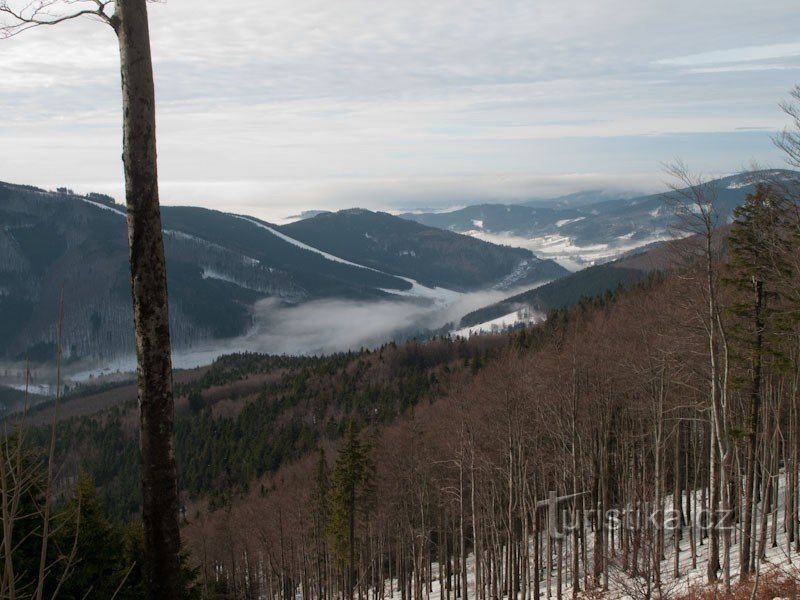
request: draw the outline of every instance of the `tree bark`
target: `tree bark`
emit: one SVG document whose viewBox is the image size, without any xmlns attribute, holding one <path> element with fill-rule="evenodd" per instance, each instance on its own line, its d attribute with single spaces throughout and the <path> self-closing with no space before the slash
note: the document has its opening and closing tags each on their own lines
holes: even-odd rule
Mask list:
<svg viewBox="0 0 800 600">
<path fill-rule="evenodd" d="M 117 0 L 113 24 L 119 41 L 123 105 L 123 161 L 125 177 L 128 231 L 137 360 L 138 396 L 140 411 L 140 437 L 142 476 L 142 516 L 144 528 L 146 557 L 145 574 L 149 596 L 154 599 L 177 599 L 181 597 L 180 548 L 177 484 L 173 445 L 173 391 L 166 274 L 157 180 L 155 100 L 146 0 Z"/>
<path fill-rule="evenodd" d="M 746 578 L 753 566 L 751 562 L 752 526 L 755 515 L 756 503 L 755 498 L 757 494 L 755 483 L 758 468 L 757 461 L 758 430 L 760 425 L 762 354 L 764 322 L 763 316 L 764 294 L 763 282 L 759 280 L 754 280 L 754 340 L 752 362 L 750 430 L 748 436 L 748 451 L 745 494 L 744 522 L 742 528 L 742 540 L 740 558 L 740 579 Z"/>
</svg>

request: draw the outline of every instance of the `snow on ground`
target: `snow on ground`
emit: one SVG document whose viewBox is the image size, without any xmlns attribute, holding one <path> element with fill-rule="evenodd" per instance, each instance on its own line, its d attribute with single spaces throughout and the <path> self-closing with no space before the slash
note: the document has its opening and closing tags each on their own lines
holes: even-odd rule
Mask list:
<svg viewBox="0 0 800 600">
<path fill-rule="evenodd" d="M 744 173 L 740 174 L 731 181 L 726 189 L 740 189 L 751 185 L 755 185 L 760 183 L 783 182 L 793 182 L 792 176 L 787 177 L 787 173 L 783 171 L 778 170 L 774 171 L 755 173 Z"/>
<path fill-rule="evenodd" d="M 531 261 L 531 259 L 522 259 L 519 263 L 511 273 L 510 273 L 499 282 L 493 286 L 496 289 L 507 289 L 513 286 L 519 286 L 518 282 L 528 274 Z M 552 280 L 543 280 L 535 283 L 524 285 L 525 289 L 532 289 L 549 283 Z M 532 259 L 534 262 L 538 262 L 538 259 Z"/>
<path fill-rule="evenodd" d="M 551 234 L 530 238 L 501 233 L 499 234 L 473 230 L 465 233 L 479 239 L 494 243 L 522 247 L 530 250 L 541 259 L 549 259 L 553 260 L 569 270 L 574 271 L 580 270 L 589 266 L 611 261 L 626 253 L 650 244 L 674 239 L 674 235 L 666 231 L 656 232 L 648 237 L 634 241 L 629 234 L 617 238 L 617 242 L 612 244 L 608 243 L 580 245 L 576 244 L 574 238 L 559 234 Z"/>
<path fill-rule="evenodd" d="M 572 219 L 568 219 L 558 220 L 555 224 L 557 228 L 560 228 L 566 225 L 584 220 L 586 218 L 585 216 L 581 216 L 581 217 L 574 218 Z"/>
<path fill-rule="evenodd" d="M 213 279 L 235 284 L 240 287 L 246 288 L 248 287 L 238 281 L 234 278 L 209 268 L 204 268 L 201 275 L 203 279 Z"/>
<path fill-rule="evenodd" d="M 122 211 L 107 205 L 90 200 L 86 198 L 80 196 L 76 196 L 77 198 L 86 203 L 94 206 L 101 209 L 112 212 L 123 217 L 126 217 L 126 213 Z"/>
<path fill-rule="evenodd" d="M 46 396 L 54 395 L 54 390 L 52 384 L 16 383 L 3 383 L 3 386 L 8 387 L 23 392 L 27 391 L 30 394 Z"/>
<path fill-rule="evenodd" d="M 374 268 L 365 266 L 336 256 L 313 247 L 284 234 L 262 223 L 244 216 L 237 216 L 237 218 L 244 220 L 268 231 L 284 241 L 300 248 L 317 254 L 328 260 L 371 271 L 406 281 L 413 287 L 409 290 L 382 289 L 387 293 L 398 296 L 423 298 L 432 300 L 437 304 L 448 304 L 461 297 L 461 293 L 446 288 L 430 287 L 426 286 L 410 278 L 384 272 Z"/>
<path fill-rule="evenodd" d="M 681 537 L 678 578 L 674 577 L 674 548 L 671 534 L 666 534 L 665 547 L 665 558 L 661 561 L 662 599 L 695 594 L 708 587 L 706 573 L 707 561 L 705 554 L 708 540 L 697 546 L 697 561 L 693 567 L 689 537 L 689 527 L 684 527 Z M 778 505 L 775 509 L 778 519 L 776 546 L 772 548 L 768 531 L 765 559 L 758 564 L 761 576 L 773 574 L 800 580 L 800 555 L 788 547 L 787 535 L 782 529 L 785 502 L 786 474 L 783 470 L 778 477 L 779 485 Z M 644 580 L 632 578 L 611 566 L 609 576 L 609 591 L 599 596 L 597 590 L 580 590 L 578 598 L 605 598 L 609 600 L 634 600 L 644 597 Z M 730 553 L 730 569 L 732 586 L 738 582 L 740 529 L 733 532 Z M 439 564 L 434 562 L 431 569 L 434 579 L 424 600 L 435 600 L 446 595 L 442 589 Z M 543 572 L 538 596 L 534 593 L 533 598 L 555 598 L 557 594 L 556 585 L 556 562 L 554 558 L 549 591 Z M 475 554 L 470 554 L 467 559 L 468 598 L 475 599 Z M 563 598 L 572 598 L 570 563 L 566 556 L 566 543 L 562 589 Z M 399 597 L 397 578 L 384 582 L 385 598 Z M 590 566 L 593 552 L 593 535 L 588 529 L 584 531 Z M 696 507 L 694 514 L 699 515 L 700 491 L 690 494 L 690 500 Z M 664 498 L 663 510 L 667 512 L 667 517 L 672 506 L 672 494 Z M 529 540 L 530 569 L 533 570 L 533 538 Z M 695 539 L 700 541 L 700 525 L 695 521 Z M 720 538 L 720 563 L 724 561 L 723 544 Z M 720 571 L 718 588 L 723 591 L 724 585 Z M 546 571 L 546 558 L 542 556 L 542 570 Z M 580 572 L 580 584 L 584 586 L 584 572 Z M 651 590 L 651 598 L 659 598 L 656 590 Z M 681 500 L 684 505 L 686 496 L 682 493 Z M 368 600 L 374 600 L 375 594 L 370 594 Z M 772 511 L 768 520 L 771 528 Z M 613 566 L 614 560 L 613 555 L 610 560 Z"/>
<path fill-rule="evenodd" d="M 232 276 L 218 271 L 208 267 L 204 267 L 201 275 L 203 279 L 212 279 L 222 281 L 233 284 L 241 288 L 258 292 L 268 293 L 269 290 L 257 285 L 251 285 Z"/>
<path fill-rule="evenodd" d="M 445 306 L 451 304 L 463 296 L 464 294 L 450 289 L 437 287 L 427 287 L 409 278 L 394 275 L 399 279 L 406 281 L 412 285 L 411 289 L 407 290 L 381 289 L 384 292 L 395 296 L 426 299 L 433 301 L 434 305 Z"/>
<path fill-rule="evenodd" d="M 223 254 L 237 254 L 223 246 L 199 237 L 176 230 L 167 229 L 163 229 L 163 235 L 177 239 L 191 241 L 206 248 L 213 249 Z M 260 261 L 249 256 L 241 254 L 238 254 L 242 264 L 249 266 L 256 266 L 260 264 Z M 269 268 L 270 272 L 273 269 Z"/>
<path fill-rule="evenodd" d="M 376 272 L 381 272 L 375 269 L 349 261 L 320 250 L 288 236 L 279 231 L 260 222 L 254 219 L 239 215 L 235 215 L 236 218 L 243 220 L 263 229 L 268 231 L 280 239 L 288 243 L 307 251 L 320 255 L 328 260 Z"/>
<path fill-rule="evenodd" d="M 450 333 L 451 337 L 463 337 L 467 338 L 473 335 L 484 333 L 497 333 L 521 323 L 530 324 L 542 322 L 545 320 L 545 314 L 525 308 L 476 325 L 455 330 Z"/>
</svg>

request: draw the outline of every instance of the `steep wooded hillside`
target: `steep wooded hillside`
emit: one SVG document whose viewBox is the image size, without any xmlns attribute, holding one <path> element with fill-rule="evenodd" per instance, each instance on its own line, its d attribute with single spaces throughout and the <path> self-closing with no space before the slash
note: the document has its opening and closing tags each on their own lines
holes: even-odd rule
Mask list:
<svg viewBox="0 0 800 600">
<path fill-rule="evenodd" d="M 388 215 L 362 214 L 359 227 L 369 231 L 391 232 L 392 243 L 401 244 L 408 228 L 416 230 L 408 239 L 409 250 L 389 250 L 382 245 L 359 246 L 351 252 L 347 240 L 356 235 L 337 218 L 320 220 L 304 239 L 322 244 L 320 249 L 290 236 L 294 229 L 284 229 L 256 219 L 199 208 L 166 206 L 162 211 L 170 295 L 170 319 L 174 343 L 177 350 L 243 334 L 253 327 L 253 306 L 265 297 L 292 304 L 321 299 L 375 300 L 380 299 L 434 303 L 424 294 L 418 296 L 415 277 L 432 287 L 472 289 L 559 276 L 565 271 L 550 261 L 538 261 L 529 251 L 493 245 L 451 233 L 438 231 Z M 49 361 L 55 354 L 59 294 L 64 291 L 63 347 L 66 360 L 89 359 L 95 362 L 133 353 L 133 334 L 124 208 L 102 195 L 79 196 L 66 190 L 49 192 L 32 187 L 0 184 L 0 356 L 13 360 Z M 408 267 L 403 256 L 414 254 Z M 325 250 L 342 251 L 341 257 Z"/>
<path fill-rule="evenodd" d="M 552 261 L 537 259 L 530 251 L 519 248 L 506 248 L 437 228 L 429 227 L 384 213 L 357 209 L 351 209 L 332 213 L 325 213 L 284 226 L 282 230 L 296 239 L 357 263 L 409 277 L 429 286 L 441 286 L 458 290 L 468 290 L 495 285 L 512 286 L 555 279 L 566 274 L 567 270 Z"/>
</svg>

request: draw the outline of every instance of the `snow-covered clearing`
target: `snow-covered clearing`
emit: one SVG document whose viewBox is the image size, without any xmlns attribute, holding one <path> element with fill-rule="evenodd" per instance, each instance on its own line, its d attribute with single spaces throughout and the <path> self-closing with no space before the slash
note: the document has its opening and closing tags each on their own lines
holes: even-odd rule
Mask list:
<svg viewBox="0 0 800 600">
<path fill-rule="evenodd" d="M 122 217 L 126 217 L 125 212 L 104 204 L 96 202 L 80 196 L 76 196 L 77 198 L 86 203 L 94 206 L 103 210 L 109 211 L 118 215 Z"/>
<path fill-rule="evenodd" d="M 381 271 L 343 259 L 313 247 L 280 232 L 254 219 L 239 215 L 235 215 L 237 218 L 250 223 L 273 234 L 273 235 L 286 242 L 307 251 L 312 252 L 321 256 L 328 260 L 376 272 Z"/>
<path fill-rule="evenodd" d="M 527 308 L 524 308 L 494 319 L 468 327 L 452 331 L 450 335 L 454 337 L 468 337 L 482 333 L 497 333 L 521 323 L 528 324 L 543 322 L 546 318 L 544 314 Z"/>
<path fill-rule="evenodd" d="M 483 231 L 473 230 L 466 233 L 481 240 L 494 243 L 520 247 L 528 249 L 542 259 L 551 259 L 570 270 L 575 271 L 594 265 L 611 261 L 629 252 L 654 243 L 672 240 L 675 236 L 668 231 L 656 232 L 644 238 L 633 240 L 630 234 L 617 237 L 615 243 L 604 243 L 580 245 L 576 243 L 574 237 L 558 234 L 551 234 L 530 238 L 508 234 L 487 233 Z"/>
<path fill-rule="evenodd" d="M 558 220 L 555 224 L 557 228 L 560 228 L 566 225 L 574 223 L 579 222 L 587 218 L 583 216 L 575 218 Z"/>
<path fill-rule="evenodd" d="M 297 240 L 253 219 L 242 216 L 236 217 L 268 231 L 280 239 L 302 249 L 319 255 L 328 260 L 367 270 L 403 280 L 412 285 L 410 290 L 383 289 L 382 291 L 393 295 L 400 296 L 423 298 L 432 300 L 438 304 L 448 304 L 461 297 L 461 293 L 445 288 L 431 287 L 425 286 L 410 278 L 388 273 L 347 260 L 316 248 Z"/>
</svg>

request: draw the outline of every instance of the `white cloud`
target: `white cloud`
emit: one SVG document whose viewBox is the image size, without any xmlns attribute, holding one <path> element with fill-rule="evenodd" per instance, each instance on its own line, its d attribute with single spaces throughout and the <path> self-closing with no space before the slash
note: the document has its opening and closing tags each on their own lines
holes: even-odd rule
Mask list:
<svg viewBox="0 0 800 600">
<path fill-rule="evenodd" d="M 788 71 L 800 66 L 796 33 L 800 20 L 794 0 L 776 0 L 760 7 L 747 0 L 661 3 L 632 0 L 603 0 L 562 3 L 514 0 L 368 2 L 364 0 L 242 0 L 231 6 L 212 0 L 172 0 L 149 6 L 158 98 L 160 172 L 167 190 L 193 187 L 193 197 L 179 200 L 210 203 L 225 183 L 238 190 L 243 180 L 281 189 L 288 203 L 299 197 L 320 198 L 330 192 L 348 205 L 347 194 L 370 188 L 370 181 L 394 182 L 395 188 L 374 190 L 393 198 L 428 187 L 430 181 L 474 181 L 476 177 L 522 179 L 549 174 L 651 174 L 675 155 L 698 159 L 702 170 L 732 170 L 754 158 L 768 164 L 778 157 L 767 143 L 741 157 L 732 156 L 744 143 L 719 145 L 720 135 L 746 127 L 775 132 L 785 124 L 776 106 L 793 83 Z M 0 109 L 4 116 L 4 134 L 0 139 L 0 179 L 36 184 L 57 182 L 77 187 L 92 182 L 121 188 L 119 87 L 115 40 L 109 29 L 91 21 L 38 30 L 0 43 Z M 458 196 L 467 185 L 453 185 L 450 196 Z M 756 68 L 754 60 L 773 60 Z M 684 134 L 680 146 L 673 134 Z"/>
<path fill-rule="evenodd" d="M 722 73 L 731 73 L 753 71 L 764 71 L 775 70 L 782 71 L 791 69 L 795 70 L 800 68 L 800 66 L 791 66 L 779 64 L 766 64 L 761 63 L 757 64 L 739 64 L 720 66 L 691 68 L 686 71 L 688 73 L 699 74 Z"/>
<path fill-rule="evenodd" d="M 684 66 L 707 65 L 765 60 L 800 56 L 800 42 L 773 44 L 732 48 L 701 53 L 673 58 L 658 60 L 658 64 Z"/>
</svg>

